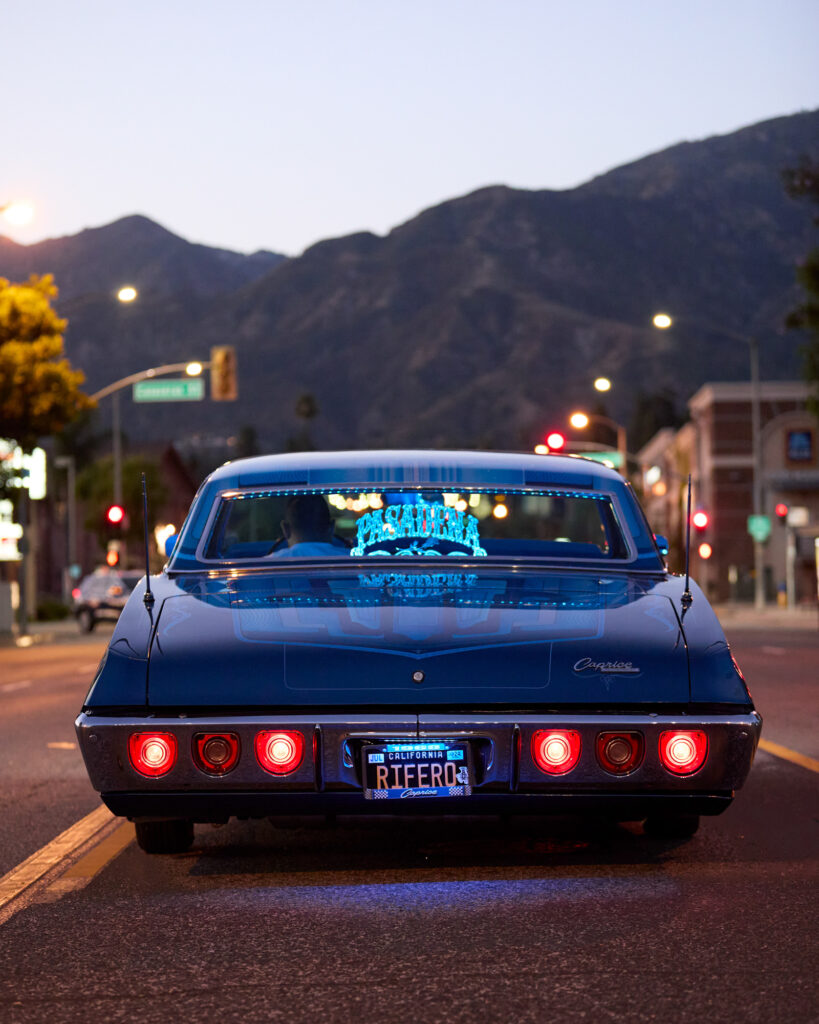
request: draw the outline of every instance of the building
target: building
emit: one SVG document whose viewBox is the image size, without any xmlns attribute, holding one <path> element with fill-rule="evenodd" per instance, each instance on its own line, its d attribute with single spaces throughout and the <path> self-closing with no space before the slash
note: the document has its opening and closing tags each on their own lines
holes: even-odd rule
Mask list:
<svg viewBox="0 0 819 1024">
<path fill-rule="evenodd" d="M 691 574 L 715 601 L 753 599 L 754 587 L 754 544 L 748 532 L 748 516 L 752 514 L 754 473 L 751 388 L 750 382 L 705 383 L 689 400 L 690 421 L 679 430 L 663 429 L 637 454 L 642 468 L 645 506 L 655 532 L 666 535 L 671 543 L 670 566 L 679 571 L 683 566 L 686 487 L 689 471 L 692 477 L 692 509 L 707 512 L 708 524 L 702 531 L 692 527 Z M 818 422 L 807 406 L 810 391 L 804 382 L 764 382 L 760 387 L 762 513 L 770 518 L 771 532 L 764 544 L 765 599 L 805 603 L 817 600 L 816 538 L 819 534 L 819 454 L 817 447 Z"/>
</svg>

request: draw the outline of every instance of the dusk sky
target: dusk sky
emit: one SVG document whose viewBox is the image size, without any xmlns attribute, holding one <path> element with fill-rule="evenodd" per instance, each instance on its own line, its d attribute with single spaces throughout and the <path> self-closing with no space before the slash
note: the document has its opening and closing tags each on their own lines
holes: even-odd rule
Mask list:
<svg viewBox="0 0 819 1024">
<path fill-rule="evenodd" d="M 295 255 L 317 240 L 365 229 L 383 233 L 429 206 L 489 184 L 561 189 L 680 141 L 726 133 L 754 122 L 819 106 L 819 4 L 814 0 L 690 0 L 682 5 L 639 0 L 505 0 L 336 0 L 237 0 L 231 5 L 204 0 L 143 0 L 138 4 L 45 0 L 35 6 L 5 3 L 0 74 L 5 143 L 0 178 L 0 204 L 26 197 L 37 209 L 29 226 L 16 229 L 0 219 L 0 232 L 24 243 L 71 233 L 142 212 L 188 240 L 250 252 L 260 247 Z"/>
</svg>

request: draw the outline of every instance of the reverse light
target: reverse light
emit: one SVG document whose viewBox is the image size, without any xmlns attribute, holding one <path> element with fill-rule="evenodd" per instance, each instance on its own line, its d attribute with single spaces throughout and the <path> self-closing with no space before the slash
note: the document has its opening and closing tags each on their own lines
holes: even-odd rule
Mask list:
<svg viewBox="0 0 819 1024">
<path fill-rule="evenodd" d="M 224 775 L 233 769 L 238 762 L 240 750 L 239 739 L 235 733 L 201 733 L 194 736 L 193 747 L 194 761 L 201 770 L 208 774 L 215 775 Z"/>
<path fill-rule="evenodd" d="M 157 777 L 167 774 L 173 767 L 177 758 L 177 744 L 176 737 L 170 733 L 162 733 L 147 732 L 131 734 L 129 738 L 129 755 L 132 765 L 137 772 L 148 777 Z"/>
<path fill-rule="evenodd" d="M 262 767 L 267 771 L 277 775 L 283 775 L 288 774 L 296 770 L 302 762 L 305 744 L 302 733 L 295 731 L 262 731 L 257 734 L 255 741 L 255 750 L 257 759 Z"/>
<path fill-rule="evenodd" d="M 537 730 L 532 736 L 532 755 L 539 769 L 545 773 L 554 775 L 565 774 L 572 770 L 579 759 L 581 748 L 581 740 L 578 732 L 571 730 Z"/>
<path fill-rule="evenodd" d="M 677 730 L 661 732 L 659 739 L 659 754 L 661 762 L 666 769 L 674 774 L 685 775 L 692 774 L 701 768 L 706 758 L 708 745 L 706 735 L 702 730 L 688 731 Z"/>
<path fill-rule="evenodd" d="M 614 774 L 625 774 L 635 769 L 642 760 L 644 747 L 643 737 L 640 733 L 630 732 L 606 732 L 598 735 L 596 742 L 596 752 L 598 761 L 605 770 Z"/>
</svg>

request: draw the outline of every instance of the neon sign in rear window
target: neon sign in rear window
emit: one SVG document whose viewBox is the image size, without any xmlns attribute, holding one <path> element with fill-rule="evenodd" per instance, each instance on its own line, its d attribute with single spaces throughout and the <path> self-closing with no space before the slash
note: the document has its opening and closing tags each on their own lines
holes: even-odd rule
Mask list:
<svg viewBox="0 0 819 1024">
<path fill-rule="evenodd" d="M 224 494 L 203 552 L 206 559 L 223 561 L 348 558 L 515 558 L 626 559 L 629 553 L 609 496 L 597 493 L 558 490 L 518 491 L 470 490 L 454 492 L 433 489 L 364 493 L 359 490 L 323 490 L 311 491 L 237 491 Z"/>
</svg>

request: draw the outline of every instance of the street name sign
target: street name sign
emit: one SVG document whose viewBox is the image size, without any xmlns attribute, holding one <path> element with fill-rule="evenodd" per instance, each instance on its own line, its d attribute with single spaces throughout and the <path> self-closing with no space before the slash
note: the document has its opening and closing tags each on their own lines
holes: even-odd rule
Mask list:
<svg viewBox="0 0 819 1024">
<path fill-rule="evenodd" d="M 760 543 L 764 543 L 769 538 L 771 531 L 771 519 L 769 515 L 754 514 L 747 517 L 747 531 L 754 540 Z"/>
<path fill-rule="evenodd" d="M 138 382 L 133 385 L 133 401 L 138 402 L 149 402 L 202 400 L 204 396 L 204 380 L 200 378 L 173 378 L 165 380 L 146 380 Z"/>
</svg>

